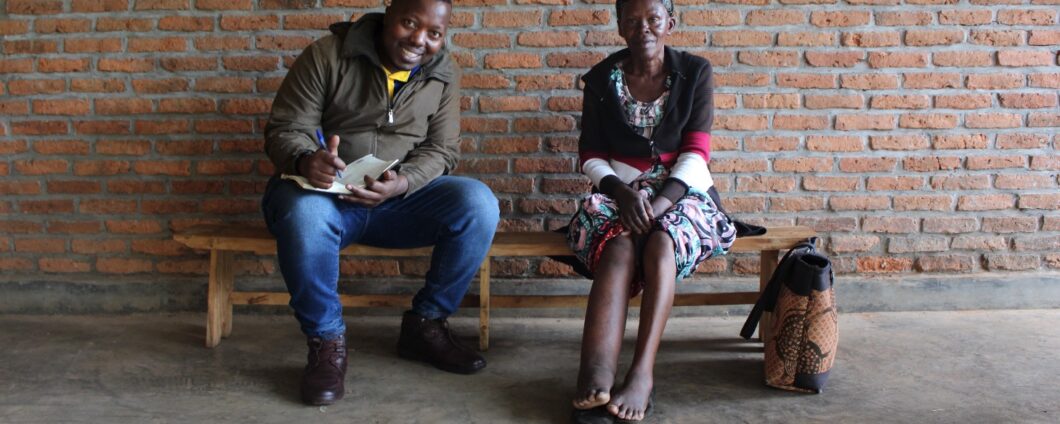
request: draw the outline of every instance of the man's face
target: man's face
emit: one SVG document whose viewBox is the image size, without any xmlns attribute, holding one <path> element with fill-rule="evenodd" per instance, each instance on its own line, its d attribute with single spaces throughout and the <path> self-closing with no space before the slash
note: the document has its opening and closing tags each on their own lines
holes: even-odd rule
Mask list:
<svg viewBox="0 0 1060 424">
<path fill-rule="evenodd" d="M 446 32 L 451 10 L 451 4 L 438 0 L 393 0 L 392 5 L 386 9 L 380 47 L 380 58 L 384 66 L 391 71 L 410 70 L 419 65 L 426 63 L 444 46 Z"/>
</svg>

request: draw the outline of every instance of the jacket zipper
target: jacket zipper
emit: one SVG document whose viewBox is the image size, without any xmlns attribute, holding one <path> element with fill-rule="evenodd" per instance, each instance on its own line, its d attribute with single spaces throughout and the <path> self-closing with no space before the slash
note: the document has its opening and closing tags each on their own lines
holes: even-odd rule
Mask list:
<svg viewBox="0 0 1060 424">
<path fill-rule="evenodd" d="M 395 109 L 398 103 L 398 100 L 404 98 L 402 96 L 404 92 L 399 89 L 392 99 L 389 95 L 388 98 L 388 102 L 387 119 L 388 125 L 392 125 L 394 122 L 394 115 Z M 413 78 L 413 79 L 402 85 L 401 89 L 407 89 L 404 91 L 409 91 L 407 86 L 410 86 L 420 80 L 420 71 Z"/>
</svg>

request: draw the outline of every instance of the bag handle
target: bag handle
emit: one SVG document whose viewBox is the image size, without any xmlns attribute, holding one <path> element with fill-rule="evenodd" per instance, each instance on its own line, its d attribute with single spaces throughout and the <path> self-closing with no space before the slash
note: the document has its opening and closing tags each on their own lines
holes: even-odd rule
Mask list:
<svg viewBox="0 0 1060 424">
<path fill-rule="evenodd" d="M 807 239 L 801 242 L 788 251 L 778 263 L 777 267 L 749 315 L 742 328 L 739 335 L 745 339 L 751 339 L 764 311 L 767 307 L 771 309 L 775 306 L 780 289 L 780 280 L 778 277 L 780 268 L 789 258 L 795 251 L 804 248 L 808 248 L 811 253 L 816 251 L 816 244 L 819 238 L 815 236 Z"/>
</svg>

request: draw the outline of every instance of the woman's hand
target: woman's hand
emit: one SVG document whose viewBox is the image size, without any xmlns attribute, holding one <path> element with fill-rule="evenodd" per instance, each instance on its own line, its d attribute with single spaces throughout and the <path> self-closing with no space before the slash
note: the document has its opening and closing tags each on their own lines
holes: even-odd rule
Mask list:
<svg viewBox="0 0 1060 424">
<path fill-rule="evenodd" d="M 614 197 L 619 209 L 620 220 L 624 227 L 630 230 L 636 235 L 647 234 L 651 229 L 653 218 L 653 206 L 649 200 L 647 194 L 623 185 L 619 188 L 615 190 Z"/>
<path fill-rule="evenodd" d="M 653 217 L 662 217 L 668 210 L 674 206 L 674 203 L 664 196 L 660 195 L 656 195 L 654 199 L 651 200 L 651 208 Z"/>
</svg>

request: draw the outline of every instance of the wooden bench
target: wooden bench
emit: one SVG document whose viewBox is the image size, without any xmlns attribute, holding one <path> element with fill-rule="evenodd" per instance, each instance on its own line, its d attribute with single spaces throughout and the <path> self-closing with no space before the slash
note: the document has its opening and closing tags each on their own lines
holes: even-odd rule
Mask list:
<svg viewBox="0 0 1060 424">
<path fill-rule="evenodd" d="M 209 280 L 207 300 L 206 347 L 215 347 L 232 332 L 232 305 L 287 305 L 290 296 L 284 292 L 235 291 L 233 273 L 234 257 L 237 252 L 252 252 L 258 254 L 276 254 L 276 241 L 265 229 L 224 225 L 200 225 L 175 233 L 173 239 L 191 248 L 210 250 Z M 479 295 L 468 294 L 462 302 L 462 307 L 478 305 L 480 316 L 479 335 L 480 349 L 487 350 L 489 342 L 489 316 L 491 307 L 529 308 L 534 307 L 585 307 L 588 296 L 578 295 L 524 295 L 490 296 L 490 263 L 492 257 L 525 257 L 572 254 L 563 235 L 549 232 L 535 232 L 515 233 L 503 232 L 496 234 L 493 244 L 478 273 Z M 785 250 L 816 234 L 810 227 L 770 227 L 766 235 L 738 238 L 732 248 L 732 252 L 760 252 L 760 290 L 764 287 L 777 265 L 780 250 Z M 752 304 L 758 299 L 759 291 L 720 293 L 687 293 L 675 295 L 674 306 Z M 344 307 L 410 307 L 411 295 L 363 294 L 359 295 L 341 294 L 340 299 Z M 425 257 L 430 255 L 431 247 L 408 249 L 387 249 L 352 244 L 341 251 L 340 255 L 398 257 Z M 639 305 L 639 296 L 633 302 Z"/>
</svg>

